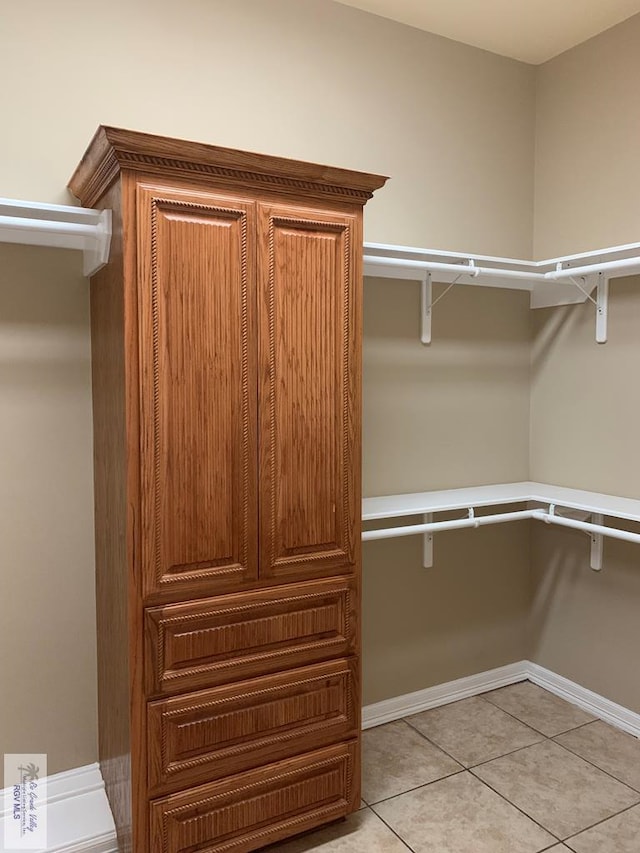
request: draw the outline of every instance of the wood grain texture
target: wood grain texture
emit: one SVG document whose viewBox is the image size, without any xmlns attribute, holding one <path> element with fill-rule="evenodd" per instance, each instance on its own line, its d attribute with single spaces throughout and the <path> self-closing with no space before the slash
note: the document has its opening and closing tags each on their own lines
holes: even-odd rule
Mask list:
<svg viewBox="0 0 640 853">
<path fill-rule="evenodd" d="M 129 714 L 131 722 L 131 783 L 128 791 L 131 801 L 133 821 L 131 837 L 133 853 L 152 853 L 148 848 L 148 805 L 146 734 L 146 700 L 144 678 L 144 632 L 141 501 L 141 465 L 140 334 L 136 229 L 137 207 L 137 182 L 128 175 L 123 175 L 119 183 L 122 203 L 122 235 L 125 305 L 124 323 L 127 433 L 126 446 L 127 472 L 127 546 L 129 565 L 129 598 L 128 602 L 129 622 Z M 111 725 L 110 715 L 119 713 L 119 708 L 112 704 L 101 725 Z"/>
<path fill-rule="evenodd" d="M 131 746 L 131 722 L 129 714 L 130 677 L 129 616 L 128 608 L 130 576 L 127 549 L 127 445 L 125 337 L 125 302 L 122 246 L 120 221 L 122 213 L 119 187 L 115 187 L 104 199 L 104 204 L 113 210 L 115 228 L 110 264 L 93 278 L 91 285 L 92 370 L 94 439 L 94 477 L 97 641 L 98 669 L 99 756 L 103 778 L 115 821 L 121 849 L 127 853 L 132 850 Z"/>
<path fill-rule="evenodd" d="M 93 206 L 115 180 L 120 171 L 127 170 L 198 180 L 204 187 L 209 180 L 220 188 L 241 187 L 259 192 L 274 190 L 293 198 L 307 197 L 321 201 L 332 200 L 362 205 L 387 181 L 386 177 L 332 167 L 214 146 L 105 126 L 100 126 L 67 186 L 84 205 Z"/>
<path fill-rule="evenodd" d="M 150 696 L 193 690 L 253 677 L 335 657 L 351 656 L 357 652 L 358 624 L 356 585 L 354 579 L 334 579 L 276 588 L 146 609 L 146 642 L 147 689 Z"/>
<path fill-rule="evenodd" d="M 145 593 L 152 594 L 164 586 L 212 591 L 219 587 L 241 586 L 243 582 L 257 577 L 256 413 L 255 248 L 250 238 L 254 228 L 254 205 L 246 200 L 173 190 L 162 186 L 138 185 L 138 251 L 141 342 L 143 567 Z"/>
<path fill-rule="evenodd" d="M 353 266 L 354 216 L 279 205 L 259 205 L 259 239 L 258 288 L 260 296 L 260 504 L 261 508 L 260 577 L 302 578 L 353 571 L 356 567 L 359 514 L 356 502 L 358 466 L 361 451 L 357 405 L 359 398 L 358 343 L 351 333 L 359 301 Z"/>
<path fill-rule="evenodd" d="M 347 743 L 301 756 L 152 802 L 150 806 L 151 849 L 157 853 L 246 853 L 346 815 L 349 811 L 353 792 L 353 744 Z"/>
<path fill-rule="evenodd" d="M 154 795 L 235 774 L 245 770 L 358 736 L 358 712 L 355 705 L 356 684 L 354 679 L 355 659 L 321 664 L 148 704 L 148 741 L 150 794 Z"/>
</svg>

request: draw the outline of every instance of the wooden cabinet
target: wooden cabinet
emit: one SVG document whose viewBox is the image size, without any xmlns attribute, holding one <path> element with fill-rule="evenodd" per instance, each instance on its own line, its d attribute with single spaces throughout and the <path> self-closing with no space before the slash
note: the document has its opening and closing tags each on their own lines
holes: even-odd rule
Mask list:
<svg viewBox="0 0 640 853">
<path fill-rule="evenodd" d="M 345 815 L 359 805 L 360 651 L 360 371 L 362 206 L 385 179 L 375 176 L 101 127 L 69 184 L 84 205 L 113 208 L 115 228 L 111 259 L 91 283 L 95 453 L 97 615 L 100 761 L 123 852 L 144 853 L 251 851 Z"/>
</svg>

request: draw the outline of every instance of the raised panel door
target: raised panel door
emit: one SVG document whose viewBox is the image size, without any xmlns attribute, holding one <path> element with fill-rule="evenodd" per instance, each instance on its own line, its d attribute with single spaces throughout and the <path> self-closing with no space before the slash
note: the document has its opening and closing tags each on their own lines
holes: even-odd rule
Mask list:
<svg viewBox="0 0 640 853">
<path fill-rule="evenodd" d="M 354 571 L 359 558 L 358 523 L 360 498 L 360 342 L 361 237 L 359 219 L 348 214 L 274 204 L 261 204 L 258 208 L 258 269 L 260 408 L 260 576 L 267 578 L 300 579 Z"/>
<path fill-rule="evenodd" d="M 256 352 L 255 229 L 254 203 L 245 199 L 139 183 L 137 190 L 137 237 L 140 323 L 142 538 L 142 573 L 145 594 L 168 590 L 177 597 L 236 586 L 257 577 L 256 408 Z"/>
</svg>

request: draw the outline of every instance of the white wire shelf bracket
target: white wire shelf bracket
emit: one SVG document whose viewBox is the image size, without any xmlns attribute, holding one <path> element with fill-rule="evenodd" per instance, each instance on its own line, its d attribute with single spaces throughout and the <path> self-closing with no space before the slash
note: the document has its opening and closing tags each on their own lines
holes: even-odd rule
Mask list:
<svg viewBox="0 0 640 853">
<path fill-rule="evenodd" d="M 49 204 L 0 198 L 0 242 L 4 242 L 81 250 L 83 254 L 83 272 L 85 276 L 93 275 L 108 262 L 112 230 L 111 210 L 96 210 L 79 207 Z"/>
<path fill-rule="evenodd" d="M 596 342 L 605 344 L 607 336 L 609 280 L 615 277 L 640 274 L 640 243 L 629 244 L 576 255 L 572 255 L 541 261 L 533 261 L 477 255 L 372 243 L 364 243 L 364 272 L 366 276 L 399 280 L 417 281 L 421 283 L 421 340 L 425 345 L 431 342 L 432 309 L 443 294 L 433 300 L 432 281 L 452 285 L 457 284 L 511 289 L 529 292 L 531 309 L 584 303 L 588 300 L 592 301 L 596 309 Z"/>
<path fill-rule="evenodd" d="M 640 544 L 640 534 L 605 525 L 604 516 L 640 523 L 640 500 L 631 499 L 530 482 L 516 483 L 364 499 L 362 518 L 365 522 L 422 515 L 422 523 L 367 530 L 361 534 L 364 541 L 419 535 L 424 537 L 423 564 L 426 569 L 433 565 L 433 534 L 449 530 L 471 528 L 529 519 L 579 530 L 589 534 L 591 542 L 590 566 L 598 572 L 603 565 L 603 539 L 607 537 Z M 484 515 L 475 515 L 478 508 L 526 503 L 528 508 Z M 442 521 L 433 521 L 434 513 L 448 512 L 465 510 L 466 516 Z"/>
</svg>

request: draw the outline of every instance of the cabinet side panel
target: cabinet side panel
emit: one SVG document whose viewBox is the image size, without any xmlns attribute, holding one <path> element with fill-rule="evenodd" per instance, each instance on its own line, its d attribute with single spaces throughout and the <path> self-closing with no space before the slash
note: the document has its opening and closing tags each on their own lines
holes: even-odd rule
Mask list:
<svg viewBox="0 0 640 853">
<path fill-rule="evenodd" d="M 117 183 L 101 201 L 101 206 L 113 209 L 114 231 L 109 264 L 91 279 L 91 305 L 95 511 L 99 742 L 99 754 L 102 773 L 118 833 L 120 849 L 126 853 L 132 849 L 130 683 L 129 656 L 129 571 L 127 549 L 127 455 L 126 440 L 124 288 L 120 188 Z"/>
<path fill-rule="evenodd" d="M 355 571 L 357 560 L 357 506 L 360 450 L 358 401 L 359 397 L 358 341 L 353 333 L 358 309 L 354 265 L 354 232 L 357 217 L 280 205 L 260 205 L 259 290 L 260 294 L 261 438 L 261 578 L 299 579 Z"/>
</svg>

